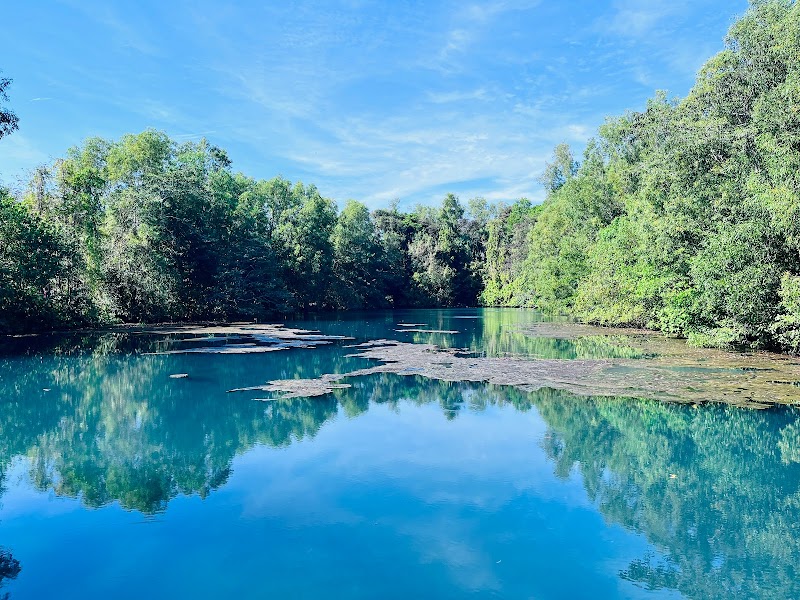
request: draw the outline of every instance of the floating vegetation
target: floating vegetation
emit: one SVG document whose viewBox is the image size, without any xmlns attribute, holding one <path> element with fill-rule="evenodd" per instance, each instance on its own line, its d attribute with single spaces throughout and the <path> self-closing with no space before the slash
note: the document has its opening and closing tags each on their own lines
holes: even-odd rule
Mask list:
<svg viewBox="0 0 800 600">
<path fill-rule="evenodd" d="M 529 391 L 547 388 L 564 390 L 581 396 L 629 396 L 671 402 L 699 404 L 709 402 L 719 402 L 743 407 L 764 408 L 776 404 L 800 404 L 800 367 L 783 355 L 764 353 L 742 354 L 717 350 L 701 350 L 689 347 L 685 343 L 651 334 L 638 342 L 654 353 L 655 358 L 570 360 L 475 356 L 465 350 L 443 349 L 431 344 L 417 344 L 386 340 L 377 340 L 352 346 L 360 351 L 348 356 L 377 361 L 378 365 L 341 374 L 327 374 L 315 379 L 276 380 L 260 386 L 230 391 L 248 391 L 259 390 L 282 394 L 288 398 L 320 396 L 338 389 L 343 379 L 386 373 L 421 376 L 432 379 L 453 382 L 483 382 L 520 388 Z M 775 380 L 777 371 L 782 379 Z"/>
<path fill-rule="evenodd" d="M 318 379 L 300 379 L 278 380 L 270 382 L 268 386 L 258 386 L 228 390 L 230 392 L 255 391 L 260 390 L 272 392 L 279 392 L 283 393 L 283 398 L 314 397 L 326 395 L 338 389 L 343 389 L 350 388 L 351 384 L 344 384 L 336 383 L 339 376 L 324 376 Z M 278 398 L 273 397 L 271 398 L 257 398 L 254 400 L 263 401 L 271 401 Z"/>
<path fill-rule="evenodd" d="M 215 354 L 249 354 L 269 352 L 297 348 L 312 348 L 342 340 L 354 340 L 350 336 L 324 335 L 317 331 L 283 327 L 283 324 L 231 324 L 233 325 L 194 326 L 164 326 L 151 328 L 135 329 L 133 333 L 161 335 L 188 335 L 193 337 L 171 339 L 169 343 L 181 345 L 181 347 L 152 353 L 154 354 L 181 354 L 192 353 Z M 187 345 L 198 342 L 211 345 L 193 346 Z"/>
<path fill-rule="evenodd" d="M 411 329 L 396 329 L 395 332 L 414 332 L 418 333 L 441 334 L 459 334 L 461 331 L 453 330 L 446 330 L 424 329 L 413 328 Z"/>
<path fill-rule="evenodd" d="M 581 338 L 598 336 L 603 337 L 613 336 L 654 335 L 651 330 L 617 327 L 605 327 L 583 324 L 563 322 L 539 322 L 526 325 L 521 331 L 532 337 L 538 337 L 571 340 L 576 340 Z"/>
</svg>

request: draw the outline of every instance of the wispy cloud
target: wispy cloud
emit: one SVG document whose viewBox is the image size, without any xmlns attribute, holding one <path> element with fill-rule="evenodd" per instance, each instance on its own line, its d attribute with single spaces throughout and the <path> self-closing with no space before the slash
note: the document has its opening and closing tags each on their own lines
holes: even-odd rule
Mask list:
<svg viewBox="0 0 800 600">
<path fill-rule="evenodd" d="M 36 166 L 50 162 L 50 158 L 46 152 L 41 149 L 37 143 L 23 134 L 18 132 L 0 139 L 0 182 L 15 189 L 23 189 L 30 175 L 30 171 Z"/>
<path fill-rule="evenodd" d="M 217 130 L 209 130 L 205 131 L 186 133 L 174 134 L 171 137 L 179 141 L 195 139 L 204 138 L 207 136 L 217 133 Z"/>
<path fill-rule="evenodd" d="M 686 9 L 687 3 L 683 0 L 616 0 L 613 5 L 614 11 L 610 18 L 601 20 L 602 26 L 607 32 L 622 36 L 639 37 L 650 33 L 666 19 L 680 13 Z"/>
<path fill-rule="evenodd" d="M 161 54 L 158 43 L 145 34 L 151 29 L 133 21 L 134 14 L 140 18 L 148 13 L 144 11 L 137 14 L 129 11 L 125 16 L 120 15 L 110 3 L 88 3 L 81 0 L 60 0 L 74 9 L 81 12 L 89 19 L 106 30 L 118 46 L 129 48 L 137 52 L 150 55 L 157 55 Z"/>
<path fill-rule="evenodd" d="M 428 99 L 435 104 L 439 104 L 456 103 L 465 101 L 478 100 L 482 101 L 489 100 L 490 96 L 485 87 L 472 90 L 464 91 L 438 92 L 428 92 Z"/>
<path fill-rule="evenodd" d="M 28 3 L 12 3 L 9 19 L 27 25 L 10 29 L 0 41 L 4 72 L 15 78 L 14 97 L 31 100 L 16 105 L 24 130 L 0 142 L 0 167 L 6 174 L 38 163 L 90 135 L 114 136 L 148 127 L 162 128 L 181 141 L 205 136 L 228 151 L 236 167 L 261 178 L 281 174 L 317 184 L 324 193 L 340 201 L 353 197 L 377 207 L 398 196 L 404 204 L 438 202 L 446 192 L 510 201 L 522 195 L 540 199 L 543 193 L 536 180 L 555 144 L 566 141 L 579 152 L 605 116 L 640 107 L 656 87 L 682 93 L 692 84 L 694 69 L 718 48 L 732 14 L 746 9 L 747 0 L 616 0 L 610 3 L 544 2 L 537 0 L 433 1 L 424 3 L 390 3 L 368 0 L 215 3 L 208 0 L 177 4 L 144 0 L 130 6 L 93 0 L 60 0 L 43 16 Z"/>
<path fill-rule="evenodd" d="M 540 4 L 540 0 L 496 0 L 480 3 L 467 4 L 452 12 L 445 21 L 445 28 L 441 36 L 444 40 L 439 50 L 430 56 L 423 57 L 420 64 L 447 74 L 453 74 L 469 68 L 463 59 L 463 55 L 469 52 L 485 52 L 486 48 L 484 44 L 489 36 L 490 29 L 494 21 L 508 13 L 523 11 L 530 11 Z"/>
</svg>

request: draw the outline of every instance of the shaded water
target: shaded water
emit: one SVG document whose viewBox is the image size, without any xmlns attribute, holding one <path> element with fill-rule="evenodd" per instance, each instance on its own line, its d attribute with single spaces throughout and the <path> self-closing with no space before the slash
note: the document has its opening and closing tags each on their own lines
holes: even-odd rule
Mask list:
<svg viewBox="0 0 800 600">
<path fill-rule="evenodd" d="M 755 411 L 719 406 L 694 407 L 628 399 L 586 399 L 548 390 L 530 393 L 514 389 L 381 374 L 352 380 L 353 387 L 322 398 L 255 402 L 256 394 L 227 394 L 228 389 L 363 368 L 365 360 L 347 357 L 349 343 L 252 355 L 147 355 L 142 352 L 172 347 L 163 337 L 118 333 L 8 342 L 0 359 L 0 593 L 15 598 L 341 597 L 666 598 L 800 598 L 800 423 L 794 407 Z M 364 340 L 386 338 L 468 348 L 481 355 L 556 358 L 603 358 L 621 351 L 592 341 L 529 337 L 520 330 L 541 317 L 530 311 L 412 311 L 348 315 L 292 324 Z M 425 323 L 425 329 L 459 330 L 459 335 L 398 331 L 400 323 Z"/>
</svg>

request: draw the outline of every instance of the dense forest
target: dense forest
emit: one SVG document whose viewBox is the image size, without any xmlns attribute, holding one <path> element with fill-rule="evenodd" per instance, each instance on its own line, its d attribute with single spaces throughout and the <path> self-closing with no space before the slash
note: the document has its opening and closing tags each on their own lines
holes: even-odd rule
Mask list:
<svg viewBox="0 0 800 600">
<path fill-rule="evenodd" d="M 390 307 L 488 305 L 535 307 L 597 323 L 648 326 L 705 345 L 745 344 L 800 352 L 800 5 L 788 0 L 759 0 L 731 28 L 723 50 L 704 65 L 687 97 L 678 100 L 658 92 L 643 111 L 607 119 L 578 160 L 567 145 L 559 145 L 540 180 L 549 194 L 541 206 L 525 200 L 490 206 L 478 197 L 465 206 L 451 194 L 436 208 L 370 210 L 353 200 L 340 209 L 313 185 L 294 184 L 280 177 L 263 182 L 232 171 L 226 152 L 206 142 L 178 144 L 162 132 L 148 131 L 113 141 L 91 138 L 53 164 L 37 169 L 25 191 L 0 194 L 0 332 L 126 321 L 257 319 L 294 311 Z M 0 108 L 0 138 L 18 125 L 12 111 Z M 0 80 L 0 100 L 6 99 L 8 79 Z"/>
<path fill-rule="evenodd" d="M 21 200 L 2 195 L 0 233 L 4 241 L 0 262 L 0 329 L 86 325 L 100 322 L 267 318 L 276 314 L 307 310 L 474 304 L 481 287 L 479 266 L 483 263 L 485 223 L 467 217 L 456 196 L 448 195 L 439 209 L 421 207 L 407 215 L 394 208 L 370 213 L 365 205 L 351 200 L 340 211 L 312 185 L 294 184 L 280 177 L 262 182 L 232 171 L 225 152 L 203 141 L 178 145 L 161 132 L 148 131 L 113 141 L 90 139 L 51 166 L 38 169 Z"/>
<path fill-rule="evenodd" d="M 658 93 L 642 111 L 607 120 L 594 139 L 590 140 L 579 165 L 566 146 L 559 146 L 542 179 L 550 194 L 541 207 L 532 207 L 524 201 L 504 210 L 489 228 L 487 281 L 482 300 L 489 304 L 534 306 L 547 310 L 574 314 L 584 320 L 606 324 L 643 325 L 686 337 L 702 346 L 741 343 L 800 351 L 800 4 L 777 0 L 753 2 L 748 12 L 730 28 L 724 50 L 704 64 L 688 97 L 677 101 Z"/>
</svg>

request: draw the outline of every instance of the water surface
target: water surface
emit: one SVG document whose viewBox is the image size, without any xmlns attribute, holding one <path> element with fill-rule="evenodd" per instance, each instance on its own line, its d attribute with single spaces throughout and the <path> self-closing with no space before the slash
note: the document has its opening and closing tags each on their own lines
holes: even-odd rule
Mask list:
<svg viewBox="0 0 800 600">
<path fill-rule="evenodd" d="M 623 398 L 582 398 L 550 390 L 528 393 L 514 389 L 383 374 L 352 380 L 353 387 L 322 398 L 257 402 L 254 394 L 228 394 L 228 389 L 262 384 L 272 379 L 306 378 L 365 367 L 363 359 L 347 358 L 349 342 L 254 355 L 144 354 L 173 344 L 162 337 L 120 333 L 8 341 L 0 358 L 0 592 L 15 598 L 267 598 L 300 597 L 352 598 L 463 597 L 540 598 L 800 598 L 800 424 L 794 407 L 757 411 L 710 405 L 695 407 Z M 543 318 L 532 311 L 489 310 L 403 311 L 325 317 L 291 324 L 364 340 L 387 338 L 468 349 L 482 355 L 551 358 L 601 358 L 618 355 L 620 346 L 524 335 L 522 328 Z M 398 331 L 405 322 L 455 334 Z"/>
</svg>

